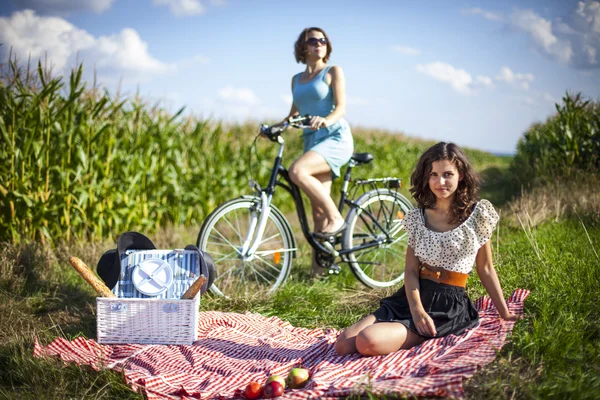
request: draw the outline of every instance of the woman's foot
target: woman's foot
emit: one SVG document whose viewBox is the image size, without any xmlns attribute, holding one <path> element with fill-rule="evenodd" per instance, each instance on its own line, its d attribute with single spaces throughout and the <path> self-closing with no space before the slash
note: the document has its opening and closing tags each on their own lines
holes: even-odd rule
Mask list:
<svg viewBox="0 0 600 400">
<path fill-rule="evenodd" d="M 347 226 L 346 222 L 342 219 L 340 220 L 334 224 L 329 224 L 323 228 L 322 232 L 316 232 L 315 235 L 321 238 L 327 238 L 332 236 L 336 236 L 340 234 L 345 230 Z"/>
</svg>

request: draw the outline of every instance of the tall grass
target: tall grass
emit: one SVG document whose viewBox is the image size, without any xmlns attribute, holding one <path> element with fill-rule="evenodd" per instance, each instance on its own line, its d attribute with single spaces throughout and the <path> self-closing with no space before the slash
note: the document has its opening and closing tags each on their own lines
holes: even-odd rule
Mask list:
<svg viewBox="0 0 600 400">
<path fill-rule="evenodd" d="M 548 118 L 545 122 L 533 124 L 519 141 L 511 170 L 520 183 L 544 184 L 548 179 L 554 180 L 558 177 L 569 178 L 583 172 L 592 172 L 597 174 L 600 169 L 600 102 L 596 101 L 586 100 L 581 93 L 573 94 L 566 93 L 560 104 L 556 104 L 556 114 Z"/>
<path fill-rule="evenodd" d="M 525 221 L 520 228 L 501 226 L 495 262 L 506 298 L 515 288 L 527 288 L 532 292 L 526 303 L 525 319 L 517 322 L 510 341 L 498 355 L 498 359 L 465 383 L 467 398 L 472 399 L 597 399 L 600 395 L 600 308 L 596 289 L 600 283 L 597 273 L 600 248 L 600 226 L 597 221 L 583 224 L 579 221 L 563 220 L 557 223 L 547 221 L 535 227 Z M 95 372 L 86 367 L 66 366 L 58 361 L 32 358 L 32 349 L 34 338 L 45 344 L 56 338 L 95 337 L 94 292 L 68 264 L 68 256 L 75 254 L 86 260 L 97 260 L 107 243 L 77 242 L 51 250 L 39 244 L 8 245 L 0 250 L 0 371 L 0 398 L 18 399 L 55 398 L 142 398 L 129 391 L 119 375 L 110 371 Z M 285 285 L 272 296 L 262 293 L 228 299 L 205 296 L 200 309 L 233 312 L 257 312 L 267 316 L 275 315 L 297 326 L 342 329 L 377 307 L 380 298 L 392 293 L 395 288 L 377 291 L 361 287 L 345 267 L 341 275 L 317 282 L 310 282 L 310 251 L 302 253 Z M 468 282 L 469 295 L 473 300 L 486 293 L 475 275 Z M 168 245 L 163 240 L 171 235 L 170 231 L 150 236 L 160 246 Z"/>
<path fill-rule="evenodd" d="M 252 159 L 253 168 L 248 164 L 249 148 L 257 131 L 257 123 L 224 127 L 220 123 L 183 116 L 183 109 L 171 115 L 158 104 L 149 104 L 139 97 L 120 98 L 97 86 L 88 88 L 82 78 L 83 65 L 72 71 L 67 82 L 60 76 L 54 77 L 39 64 L 37 70 L 21 68 L 14 60 L 0 67 L 0 241 L 38 240 L 46 243 L 83 237 L 92 241 L 117 235 L 125 230 L 136 230 L 148 233 L 169 225 L 199 226 L 207 214 L 224 201 L 249 191 L 247 185 L 249 174 L 265 185 L 276 148 L 269 141 L 258 141 L 258 150 Z M 375 154 L 376 162 L 356 170 L 356 177 L 393 175 L 408 179 L 412 167 L 428 142 L 406 141 L 388 134 L 358 129 L 355 133 L 357 151 L 369 151 Z M 299 134 L 291 133 L 287 135 L 286 165 L 300 154 L 302 147 Z M 470 151 L 474 158 L 485 161 L 492 159 L 486 152 Z M 293 203 L 276 197 L 280 209 L 290 211 Z"/>
<path fill-rule="evenodd" d="M 148 105 L 141 98 L 121 99 L 95 87 L 87 90 L 82 78 L 82 66 L 73 71 L 67 84 L 59 77 L 51 78 L 38 66 L 39 85 L 24 85 L 25 76 L 30 76 L 11 61 L 0 81 L 0 196 L 0 240 L 34 239 L 43 241 L 76 237 L 101 238 L 129 229 L 153 231 L 159 226 L 170 224 L 197 223 L 222 200 L 238 194 L 239 188 L 235 183 L 245 176 L 243 157 L 236 157 L 247 147 L 238 130 L 224 131 L 220 125 L 202 121 L 179 118 L 182 110 L 172 116 L 157 105 Z M 216 168 L 226 161 L 229 168 Z"/>
</svg>

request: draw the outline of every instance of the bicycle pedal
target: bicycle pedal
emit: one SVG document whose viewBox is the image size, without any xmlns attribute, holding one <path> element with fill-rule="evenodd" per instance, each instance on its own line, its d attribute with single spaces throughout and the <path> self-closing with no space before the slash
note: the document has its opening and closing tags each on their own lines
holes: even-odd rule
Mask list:
<svg viewBox="0 0 600 400">
<path fill-rule="evenodd" d="M 330 266 L 328 272 L 329 275 L 339 275 L 341 269 L 338 265 L 334 264 Z"/>
</svg>

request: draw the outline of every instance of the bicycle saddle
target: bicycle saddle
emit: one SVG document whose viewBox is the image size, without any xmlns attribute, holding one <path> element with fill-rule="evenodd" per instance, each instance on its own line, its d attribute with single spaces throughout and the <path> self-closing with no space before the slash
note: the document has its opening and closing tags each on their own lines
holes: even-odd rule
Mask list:
<svg viewBox="0 0 600 400">
<path fill-rule="evenodd" d="M 354 161 L 358 164 L 365 164 L 371 162 L 374 158 L 374 156 L 370 153 L 354 153 L 351 158 Z"/>
</svg>

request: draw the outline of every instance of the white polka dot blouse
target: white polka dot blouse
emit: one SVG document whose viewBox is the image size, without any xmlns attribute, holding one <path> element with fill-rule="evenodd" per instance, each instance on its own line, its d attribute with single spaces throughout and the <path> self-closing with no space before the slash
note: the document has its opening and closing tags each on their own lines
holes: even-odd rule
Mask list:
<svg viewBox="0 0 600 400">
<path fill-rule="evenodd" d="M 498 221 L 499 217 L 492 204 L 486 200 L 480 200 L 476 205 L 470 216 L 460 226 L 445 232 L 439 232 L 433 231 L 426 227 L 422 208 L 413 209 L 407 213 L 402 223 L 408 234 L 408 245 L 414 249 L 415 254 L 422 263 L 452 271 L 468 274 L 472 271 L 478 249 L 489 241 Z"/>
</svg>

